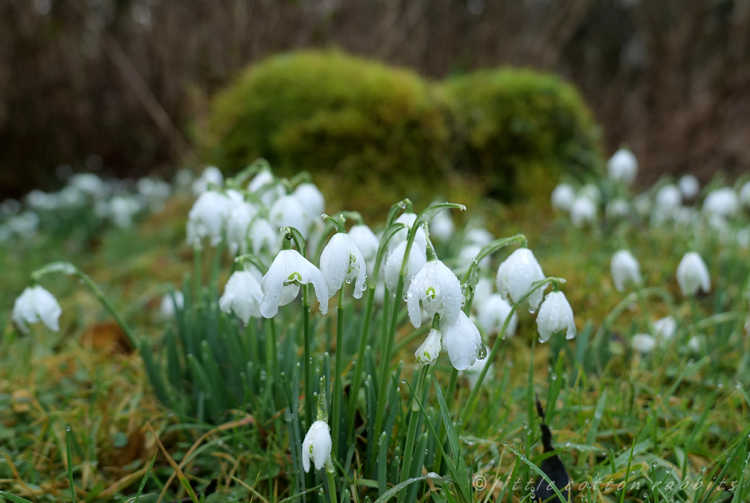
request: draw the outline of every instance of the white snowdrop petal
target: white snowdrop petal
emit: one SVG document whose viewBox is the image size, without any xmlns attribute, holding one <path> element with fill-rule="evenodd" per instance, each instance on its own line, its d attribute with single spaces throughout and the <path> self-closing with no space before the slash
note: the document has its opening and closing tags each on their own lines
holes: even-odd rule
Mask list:
<svg viewBox="0 0 750 503">
<path fill-rule="evenodd" d="M 537 325 L 540 336 L 540 341 L 544 342 L 548 341 L 552 334 L 562 331 L 566 331 L 566 338 L 571 339 L 575 337 L 576 333 L 575 321 L 572 309 L 563 292 L 552 292 L 548 294 L 541 305 L 537 319 Z"/>
<path fill-rule="evenodd" d="M 482 342 L 480 332 L 471 320 L 461 310 L 458 320 L 453 324 L 445 323 L 441 321 L 440 327 L 443 335 L 442 339 L 443 347 L 448 353 L 452 365 L 458 370 L 464 370 L 475 363 Z"/>
<path fill-rule="evenodd" d="M 616 289 L 622 293 L 628 285 L 639 285 L 641 282 L 640 266 L 636 258 L 627 250 L 619 250 L 613 256 L 611 260 L 611 272 Z"/>
<path fill-rule="evenodd" d="M 442 335 L 440 331 L 433 329 L 431 329 L 422 345 L 416 350 L 415 355 L 417 363 L 421 365 L 432 365 L 436 362 L 441 350 L 442 340 Z"/>
<path fill-rule="evenodd" d="M 677 268 L 676 275 L 679 286 L 684 296 L 695 295 L 700 290 L 706 293 L 710 292 L 711 288 L 710 281 L 710 276 L 705 263 L 701 257 L 697 252 L 689 252 L 685 254 Z"/>
<path fill-rule="evenodd" d="M 629 149 L 623 148 L 615 153 L 607 162 L 607 169 L 608 175 L 611 179 L 619 181 L 629 185 L 634 181 L 638 170 L 638 163 L 636 158 Z"/>
<path fill-rule="evenodd" d="M 497 285 L 498 291 L 503 297 L 511 299 L 515 303 L 519 302 L 522 298 L 530 292 L 533 283 L 545 279 L 544 274 L 532 251 L 527 248 L 521 248 L 514 251 L 500 266 L 497 273 Z M 538 308 L 543 296 L 543 288 L 538 288 L 529 297 L 530 310 L 534 311 Z"/>
</svg>

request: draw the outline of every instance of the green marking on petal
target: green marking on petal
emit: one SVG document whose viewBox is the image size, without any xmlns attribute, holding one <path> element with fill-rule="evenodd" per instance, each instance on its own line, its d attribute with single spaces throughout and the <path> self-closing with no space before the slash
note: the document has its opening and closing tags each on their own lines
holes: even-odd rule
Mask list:
<svg viewBox="0 0 750 503">
<path fill-rule="evenodd" d="M 436 292 L 434 288 L 433 287 L 429 287 L 426 291 L 426 295 L 430 297 L 432 299 L 434 299 L 436 295 Z"/>
</svg>

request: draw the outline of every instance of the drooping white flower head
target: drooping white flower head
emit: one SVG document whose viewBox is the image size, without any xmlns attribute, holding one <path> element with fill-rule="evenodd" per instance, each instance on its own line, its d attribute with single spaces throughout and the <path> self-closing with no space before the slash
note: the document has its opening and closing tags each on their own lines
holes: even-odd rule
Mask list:
<svg viewBox="0 0 750 503">
<path fill-rule="evenodd" d="M 499 294 L 505 298 L 517 303 L 531 290 L 533 283 L 544 279 L 544 274 L 532 251 L 527 248 L 518 248 L 498 267 L 496 282 Z M 537 310 L 543 297 L 543 288 L 538 288 L 528 298 L 531 311 Z"/>
<path fill-rule="evenodd" d="M 41 321 L 46 326 L 51 330 L 55 331 L 59 331 L 59 318 L 62 313 L 62 310 L 54 296 L 50 292 L 38 285 L 31 287 L 27 287 L 15 301 L 12 313 L 12 319 L 21 331 L 28 332 L 28 324 L 33 324 Z"/>
<path fill-rule="evenodd" d="M 6 222 L 8 229 L 17 235 L 28 238 L 33 237 L 37 232 L 40 222 L 40 217 L 35 212 L 27 210 L 19 214 L 9 217 Z"/>
<path fill-rule="evenodd" d="M 291 195 L 287 195 L 276 200 L 271 207 L 269 211 L 269 217 L 272 224 L 278 228 L 285 227 L 294 227 L 306 238 L 309 233 L 312 215 L 308 211 L 296 197 Z"/>
<path fill-rule="evenodd" d="M 652 336 L 648 334 L 637 334 L 633 336 L 631 341 L 632 347 L 637 351 L 643 354 L 651 353 L 656 346 L 656 339 Z"/>
<path fill-rule="evenodd" d="M 675 320 L 672 316 L 668 316 L 653 322 L 653 327 L 655 331 L 655 336 L 665 341 L 671 340 L 674 336 L 677 328 L 677 324 Z"/>
<path fill-rule="evenodd" d="M 491 294 L 478 309 L 477 316 L 477 323 L 486 335 L 498 334 L 510 313 L 512 308 L 509 302 L 498 294 Z M 515 334 L 518 321 L 517 316 L 514 312 L 508 323 L 504 336 L 511 337 Z"/>
<path fill-rule="evenodd" d="M 640 285 L 641 281 L 640 265 L 637 259 L 627 250 L 619 250 L 612 256 L 611 263 L 611 273 L 615 287 L 619 292 L 623 292 L 628 285 Z"/>
<path fill-rule="evenodd" d="M 160 312 L 163 318 L 172 318 L 175 314 L 175 305 L 181 310 L 184 306 L 184 296 L 182 291 L 177 290 L 173 292 L 173 296 L 169 294 L 162 297 L 160 305 Z"/>
<path fill-rule="evenodd" d="M 350 230 L 348 234 L 361 253 L 367 265 L 367 274 L 372 275 L 374 270 L 377 253 L 379 246 L 379 240 L 372 230 L 367 226 L 363 224 L 353 226 Z"/>
<path fill-rule="evenodd" d="M 430 235 L 440 242 L 447 242 L 452 237 L 455 230 L 455 226 L 450 211 L 444 210 L 437 214 L 432 220 L 429 225 Z"/>
<path fill-rule="evenodd" d="M 635 179 L 638 169 L 638 163 L 636 158 L 632 152 L 626 148 L 621 148 L 607 161 L 607 169 L 609 178 L 630 185 Z"/>
<path fill-rule="evenodd" d="M 688 342 L 688 347 L 696 353 L 700 352 L 702 346 L 705 346 L 706 339 L 704 334 L 700 334 L 692 337 Z"/>
<path fill-rule="evenodd" d="M 690 200 L 695 198 L 698 194 L 700 190 L 700 183 L 696 177 L 690 174 L 686 174 L 679 179 L 678 184 L 684 198 Z"/>
<path fill-rule="evenodd" d="M 250 225 L 249 236 L 254 255 L 259 255 L 264 250 L 272 254 L 277 253 L 281 247 L 281 236 L 277 229 L 275 229 L 268 220 L 261 218 L 255 218 Z"/>
<path fill-rule="evenodd" d="M 485 246 L 494 240 L 493 234 L 483 228 L 472 228 L 474 229 L 469 229 L 466 233 L 464 240 L 464 245 L 476 245 L 480 247 L 480 248 Z"/>
<path fill-rule="evenodd" d="M 599 188 L 594 184 L 590 183 L 585 185 L 580 189 L 578 193 L 577 198 L 587 198 L 591 200 L 595 205 L 599 205 L 602 200 L 602 194 Z"/>
<path fill-rule="evenodd" d="M 595 223 L 597 216 L 597 210 L 595 202 L 588 197 L 577 197 L 574 201 L 570 208 L 570 214 L 572 223 L 577 227 L 582 227 L 587 224 L 592 225 Z"/>
<path fill-rule="evenodd" d="M 681 206 L 682 202 L 682 194 L 676 185 L 668 184 L 659 189 L 655 197 L 656 211 L 666 212 L 671 215 L 675 210 Z"/>
<path fill-rule="evenodd" d="M 202 239 L 209 238 L 212 246 L 216 246 L 222 239 L 222 234 L 231 210 L 235 203 L 226 195 L 219 192 L 211 191 L 201 193 L 196 201 L 190 211 L 188 216 L 187 231 L 187 244 L 193 246 L 199 245 Z"/>
<path fill-rule="evenodd" d="M 684 296 L 695 295 L 700 290 L 706 293 L 710 292 L 711 288 L 711 282 L 709 272 L 707 267 L 701 256 L 696 252 L 688 252 L 683 257 L 677 268 L 676 275 L 679 286 Z"/>
<path fill-rule="evenodd" d="M 449 324 L 455 323 L 458 319 L 463 299 L 460 282 L 454 273 L 440 261 L 436 259 L 428 262 L 424 265 L 412 280 L 407 291 L 407 304 L 410 320 L 415 328 L 420 328 L 422 321 L 422 307 L 427 313 L 431 319 L 436 313 Z"/>
<path fill-rule="evenodd" d="M 332 447 L 332 440 L 329 427 L 325 421 L 317 420 L 312 424 L 305 437 L 302 446 L 302 462 L 305 472 L 309 472 L 310 468 L 310 462 L 312 459 L 316 470 L 321 470 L 330 459 Z"/>
<path fill-rule="evenodd" d="M 318 188 L 313 183 L 302 183 L 296 187 L 292 194 L 294 195 L 306 210 L 308 214 L 314 218 L 324 213 L 325 209 L 325 198 Z"/>
<path fill-rule="evenodd" d="M 442 335 L 440 331 L 433 329 L 431 329 L 427 337 L 417 350 L 416 349 L 415 355 L 417 363 L 421 365 L 434 365 L 437 360 L 440 353 L 442 342 Z"/>
<path fill-rule="evenodd" d="M 548 341 L 552 334 L 561 331 L 566 331 L 566 339 L 573 339 L 576 334 L 576 329 L 574 317 L 572 309 L 564 293 L 559 291 L 553 291 L 548 294 L 541 305 L 537 319 L 537 324 L 540 337 L 540 342 L 544 342 Z"/>
<path fill-rule="evenodd" d="M 651 199 L 647 193 L 643 193 L 637 195 L 633 200 L 633 205 L 638 215 L 645 218 L 651 213 L 653 205 Z"/>
<path fill-rule="evenodd" d="M 261 313 L 264 318 L 271 318 L 276 315 L 279 306 L 287 305 L 297 297 L 301 285 L 312 284 L 320 306 L 320 312 L 325 315 L 329 309 L 327 303 L 329 298 L 327 281 L 320 270 L 295 250 L 281 250 L 266 273 L 261 280 L 261 290 L 263 294 L 261 305 Z"/>
<path fill-rule="evenodd" d="M 448 353 L 452 366 L 458 370 L 465 370 L 476 362 L 480 347 L 482 343 L 480 332 L 473 322 L 469 319 L 463 311 L 459 311 L 459 316 L 456 323 L 450 324 L 445 320 L 441 318 L 440 329 L 443 335 L 442 341 L 443 347 Z"/>
<path fill-rule="evenodd" d="M 494 287 L 493 282 L 489 279 L 485 277 L 481 277 L 477 283 L 474 292 L 473 304 L 472 305 L 478 311 L 480 310 L 482 305 L 488 300 L 493 293 Z"/>
<path fill-rule="evenodd" d="M 462 371 L 469 383 L 471 390 L 475 387 L 478 381 L 479 376 L 486 363 L 486 358 L 482 359 L 477 359 L 474 364 Z M 484 382 L 488 382 L 494 374 L 494 364 L 490 364 L 488 371 L 485 376 Z M 487 347 L 487 351 L 491 353 L 491 348 Z"/>
<path fill-rule="evenodd" d="M 626 200 L 622 199 L 614 199 L 607 204 L 606 209 L 606 217 L 612 219 L 617 218 L 621 218 L 626 217 L 630 215 L 630 204 Z"/>
<path fill-rule="evenodd" d="M 244 254 L 248 252 L 248 243 L 250 226 L 258 211 L 253 204 L 244 201 L 235 204 L 231 210 L 227 222 L 226 236 L 230 254 L 234 255 L 239 251 Z"/>
<path fill-rule="evenodd" d="M 716 215 L 727 218 L 731 217 L 737 214 L 739 210 L 739 200 L 737 194 L 732 188 L 724 187 L 713 191 L 709 193 L 704 202 L 703 207 L 703 211 L 710 215 Z"/>
<path fill-rule="evenodd" d="M 201 175 L 192 182 L 192 190 L 194 195 L 199 196 L 208 190 L 211 185 L 219 187 L 223 186 L 223 176 L 220 170 L 214 166 L 208 166 L 203 171 Z"/>
<path fill-rule="evenodd" d="M 418 215 L 414 213 L 402 213 L 395 221 L 394 223 L 401 223 L 407 226 L 403 229 L 394 234 L 392 238 L 389 241 L 388 246 L 389 250 L 393 250 L 398 245 L 407 240 L 408 233 L 416 221 Z M 416 232 L 413 247 L 418 247 L 425 251 L 426 248 L 426 235 L 424 230 L 421 226 Z"/>
<path fill-rule="evenodd" d="M 396 291 L 406 249 L 407 245 L 407 241 L 403 241 L 390 251 L 386 257 L 383 272 L 386 286 L 392 296 Z M 404 282 L 404 290 L 407 292 L 414 275 L 422 269 L 426 262 L 426 255 L 425 248 L 418 246 L 415 241 L 410 251 L 405 271 Z"/>
<path fill-rule="evenodd" d="M 471 265 L 473 261 L 479 254 L 481 252 L 482 246 L 478 244 L 471 244 L 463 247 L 459 252 L 458 259 L 459 268 L 464 269 L 468 269 Z M 491 263 L 491 258 L 488 255 L 478 262 L 480 269 L 485 269 L 489 267 Z"/>
<path fill-rule="evenodd" d="M 362 254 L 348 234 L 344 233 L 336 233 L 330 240 L 322 252 L 320 260 L 320 267 L 328 285 L 328 293 L 331 297 L 347 283 L 355 282 L 353 296 L 358 299 L 362 297 L 362 293 L 366 288 L 367 267 Z"/>
<path fill-rule="evenodd" d="M 574 188 L 570 185 L 566 183 L 561 183 L 556 186 L 551 195 L 551 203 L 553 208 L 564 211 L 568 211 L 572 205 L 576 197 Z"/>
<path fill-rule="evenodd" d="M 740 191 L 739 199 L 742 205 L 746 207 L 750 208 L 750 180 L 749 182 L 744 183 Z"/>
<path fill-rule="evenodd" d="M 260 284 L 260 273 L 255 267 L 251 267 L 247 270 L 238 270 L 233 273 L 226 284 L 224 292 L 219 301 L 219 305 L 221 310 L 226 313 L 233 311 L 242 321 L 246 326 L 249 321 L 250 317 L 260 318 L 261 314 L 260 308 L 263 297 Z"/>
<path fill-rule="evenodd" d="M 248 190 L 253 193 L 260 194 L 260 201 L 267 207 L 271 207 L 276 200 L 287 194 L 284 188 L 275 178 L 269 170 L 262 170 L 254 176 L 248 185 Z"/>
<path fill-rule="evenodd" d="M 68 185 L 79 190 L 88 196 L 94 198 L 100 198 L 106 196 L 109 191 L 106 183 L 97 175 L 93 173 L 75 173 L 67 181 Z"/>
</svg>

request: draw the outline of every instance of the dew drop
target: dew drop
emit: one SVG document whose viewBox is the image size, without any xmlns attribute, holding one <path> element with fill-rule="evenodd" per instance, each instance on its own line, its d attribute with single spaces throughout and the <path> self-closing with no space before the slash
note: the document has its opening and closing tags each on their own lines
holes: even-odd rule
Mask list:
<svg viewBox="0 0 750 503">
<path fill-rule="evenodd" d="M 72 430 L 71 426 L 69 425 L 67 426 L 66 427 L 66 431 L 69 432 Z"/>
</svg>

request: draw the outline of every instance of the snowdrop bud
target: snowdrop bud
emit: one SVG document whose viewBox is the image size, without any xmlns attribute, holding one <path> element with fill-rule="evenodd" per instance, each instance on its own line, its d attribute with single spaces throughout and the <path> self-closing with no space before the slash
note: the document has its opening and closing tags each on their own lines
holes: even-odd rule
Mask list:
<svg viewBox="0 0 750 503">
<path fill-rule="evenodd" d="M 611 157 L 607 163 L 608 176 L 614 180 L 620 181 L 628 185 L 632 184 L 635 179 L 638 169 L 638 163 L 636 158 L 630 150 L 625 148 L 621 148 Z"/>
<path fill-rule="evenodd" d="M 468 380 L 471 390 L 475 387 L 478 381 L 479 376 L 486 363 L 486 358 L 482 359 L 478 359 L 470 366 L 462 372 Z M 488 371 L 485 376 L 484 382 L 487 382 L 494 374 L 494 364 L 490 364 Z M 487 347 L 487 351 L 491 353 L 491 348 Z"/>
<path fill-rule="evenodd" d="M 51 330 L 55 331 L 59 331 L 59 318 L 62 313 L 62 310 L 54 296 L 40 285 L 31 287 L 27 287 L 15 301 L 12 313 L 12 319 L 21 331 L 28 332 L 28 324 L 33 324 L 40 321 Z"/>
<path fill-rule="evenodd" d="M 666 341 L 670 340 L 673 338 L 677 328 L 677 324 L 675 320 L 671 315 L 653 322 L 653 325 L 655 332 L 656 337 L 660 338 Z"/>
<path fill-rule="evenodd" d="M 181 310 L 184 306 L 184 294 L 180 291 L 176 291 L 171 295 L 166 295 L 162 298 L 160 306 L 160 311 L 161 315 L 165 318 L 172 318 L 175 314 L 175 305 Z"/>
<path fill-rule="evenodd" d="M 192 190 L 194 195 L 198 196 L 204 193 L 208 190 L 210 185 L 214 185 L 220 188 L 223 184 L 223 176 L 220 170 L 214 166 L 210 166 L 205 168 L 200 177 L 194 180 L 192 186 Z"/>
<path fill-rule="evenodd" d="M 500 295 L 517 303 L 531 291 L 532 284 L 545 278 L 544 274 L 532 251 L 527 248 L 518 248 L 498 268 L 496 283 Z M 538 288 L 528 298 L 531 312 L 538 308 L 543 296 L 543 288 Z"/>
<path fill-rule="evenodd" d="M 475 228 L 467 231 L 465 237 L 464 241 L 466 245 L 475 245 L 481 248 L 488 244 L 494 240 L 494 236 L 490 232 L 485 229 L 481 228 Z"/>
<path fill-rule="evenodd" d="M 474 291 L 473 306 L 478 310 L 480 310 L 482 305 L 486 302 L 493 293 L 493 284 L 491 280 L 485 277 L 479 279 Z"/>
<path fill-rule="evenodd" d="M 702 258 L 697 252 L 688 252 L 683 257 L 677 268 L 676 275 L 679 286 L 684 296 L 695 295 L 699 289 L 706 293 L 710 292 L 711 287 L 710 280 L 710 276 L 707 267 Z"/>
<path fill-rule="evenodd" d="M 385 262 L 384 273 L 385 283 L 392 296 L 396 291 L 403 261 L 406 250 L 407 242 L 403 241 L 387 254 Z M 412 277 L 426 264 L 426 256 L 425 249 L 414 243 L 410 251 L 405 271 L 404 282 L 404 289 L 408 291 Z"/>
<path fill-rule="evenodd" d="M 625 200 L 621 199 L 616 199 L 609 202 L 606 207 L 606 216 L 611 219 L 616 218 L 620 218 L 627 217 L 630 213 L 630 207 L 629 203 Z"/>
<path fill-rule="evenodd" d="M 368 226 L 362 224 L 353 226 L 349 231 L 348 234 L 355 245 L 360 251 L 367 265 L 367 274 L 372 275 L 374 270 L 375 262 L 379 245 L 379 241 L 377 237 Z"/>
<path fill-rule="evenodd" d="M 577 227 L 582 227 L 587 224 L 592 225 L 594 224 L 597 216 L 597 211 L 595 203 L 589 197 L 577 197 L 574 201 L 570 209 L 571 222 Z"/>
<path fill-rule="evenodd" d="M 552 334 L 561 331 L 566 331 L 566 339 L 573 339 L 576 334 L 576 329 L 574 317 L 572 309 L 564 293 L 559 291 L 555 292 L 553 291 L 547 295 L 539 310 L 537 321 L 538 330 L 540 335 L 540 342 L 544 342 L 548 341 Z"/>
<path fill-rule="evenodd" d="M 425 310 L 430 318 L 438 314 L 450 324 L 455 323 L 458 319 L 463 299 L 460 282 L 454 273 L 439 260 L 431 260 L 424 265 L 412 280 L 407 291 L 407 304 L 410 320 L 415 328 L 419 328 L 422 322 L 421 307 Z"/>
<path fill-rule="evenodd" d="M 305 437 L 302 446 L 302 462 L 305 472 L 309 472 L 310 468 L 310 461 L 312 459 L 316 470 L 321 470 L 331 458 L 332 440 L 328 424 L 325 421 L 319 420 L 312 424 Z"/>
<path fill-rule="evenodd" d="M 316 216 L 323 214 L 325 210 L 325 198 L 318 188 L 313 183 L 303 183 L 296 187 L 292 195 L 296 197 L 311 216 Z"/>
<path fill-rule="evenodd" d="M 251 317 L 259 318 L 261 315 L 260 307 L 263 297 L 260 284 L 260 273 L 252 266 L 250 270 L 238 270 L 233 273 L 226 284 L 224 292 L 219 301 L 220 308 L 223 312 L 228 313 L 232 311 L 247 325 Z"/>
<path fill-rule="evenodd" d="M 481 252 L 482 246 L 478 244 L 472 244 L 462 248 L 459 253 L 458 258 L 459 267 L 463 269 L 470 267 L 473 261 L 479 254 Z M 491 260 L 489 256 L 485 256 L 479 263 L 479 267 L 485 269 L 490 266 Z"/>
<path fill-rule="evenodd" d="M 253 219 L 257 214 L 257 210 L 254 205 L 243 201 L 234 205 L 228 217 L 226 236 L 230 254 L 234 255 L 239 251 L 244 254 L 248 252 L 248 242 L 250 225 Z"/>
<path fill-rule="evenodd" d="M 700 184 L 698 180 L 694 175 L 686 174 L 680 178 L 678 182 L 679 188 L 681 192 L 685 199 L 691 199 L 695 198 L 698 194 L 700 190 Z"/>
<path fill-rule="evenodd" d="M 741 189 L 739 197 L 741 202 L 743 206 L 750 208 L 750 181 L 744 184 Z"/>
<path fill-rule="evenodd" d="M 421 365 L 434 365 L 437 360 L 440 353 L 442 341 L 441 342 L 442 337 L 440 331 L 433 329 L 431 329 L 427 337 L 417 350 L 416 349 L 415 355 L 417 363 Z"/>
<path fill-rule="evenodd" d="M 452 365 L 458 370 L 465 370 L 476 362 L 482 342 L 480 332 L 474 324 L 466 315 L 463 311 L 459 311 L 459 316 L 457 321 L 451 325 L 441 318 L 440 323 L 440 329 L 443 334 L 442 344 L 444 349 L 447 351 Z"/>
<path fill-rule="evenodd" d="M 613 255 L 611 262 L 611 273 L 615 287 L 619 292 L 623 292 L 628 285 L 638 286 L 641 282 L 640 266 L 636 258 L 627 250 L 620 250 Z"/>
<path fill-rule="evenodd" d="M 655 197 L 656 209 L 658 211 L 665 212 L 671 215 L 674 211 L 682 205 L 682 193 L 675 185 L 669 184 L 660 188 Z"/>
<path fill-rule="evenodd" d="M 432 220 L 429 225 L 430 235 L 439 241 L 446 242 L 451 238 L 454 232 L 455 228 L 451 214 L 449 211 L 445 210 L 437 214 Z"/>
<path fill-rule="evenodd" d="M 490 335 L 499 333 L 512 308 L 510 304 L 498 294 L 493 294 L 488 297 L 478 310 L 477 319 L 478 324 L 486 335 Z M 507 326 L 504 336 L 511 337 L 514 335 L 517 327 L 517 315 L 514 313 Z"/>
<path fill-rule="evenodd" d="M 650 353 L 655 348 L 656 344 L 655 338 L 648 334 L 638 334 L 632 337 L 631 343 L 633 348 L 637 351 L 643 354 Z"/>
<path fill-rule="evenodd" d="M 390 239 L 388 247 L 391 251 L 402 242 L 406 241 L 408 236 L 409 231 L 414 224 L 417 218 L 416 213 L 402 213 L 395 221 L 395 223 L 402 223 L 408 227 L 399 231 Z M 424 229 L 420 227 L 417 231 L 414 241 L 414 246 L 418 245 L 422 250 L 426 249 L 426 235 Z"/>
<path fill-rule="evenodd" d="M 261 289 L 263 296 L 260 309 L 263 317 L 270 318 L 276 315 L 279 306 L 287 305 L 297 297 L 301 285 L 312 284 L 320 306 L 320 312 L 325 315 L 329 309 L 327 303 L 329 298 L 327 281 L 320 270 L 295 250 L 281 250 L 266 273 L 261 280 Z"/>
<path fill-rule="evenodd" d="M 560 183 L 554 189 L 551 196 L 551 203 L 553 208 L 565 211 L 568 211 L 572 205 L 575 199 L 575 191 L 571 185 L 564 183 Z"/>
<path fill-rule="evenodd" d="M 736 193 L 732 188 L 727 187 L 715 190 L 708 194 L 703 206 L 703 211 L 710 215 L 716 215 L 724 217 L 731 217 L 737 214 L 739 210 L 739 201 Z"/>
<path fill-rule="evenodd" d="M 357 299 L 361 298 L 363 291 L 366 287 L 366 263 L 361 253 L 347 233 L 337 233 L 331 239 L 322 252 L 320 260 L 320 267 L 328 285 L 328 295 L 332 296 L 343 287 L 345 280 L 347 284 L 355 281 L 353 296 Z"/>
<path fill-rule="evenodd" d="M 285 227 L 294 227 L 306 238 L 309 233 L 309 229 L 311 222 L 311 216 L 295 196 L 290 195 L 279 198 L 274 202 L 269 211 L 269 218 L 273 226 L 278 228 Z"/>
<path fill-rule="evenodd" d="M 220 192 L 210 191 L 201 194 L 196 201 L 190 211 L 188 216 L 187 231 L 187 241 L 188 245 L 194 246 L 199 244 L 203 238 L 210 238 L 211 245 L 215 246 L 221 241 L 223 229 L 230 212 L 234 204 L 230 198 Z"/>
</svg>

